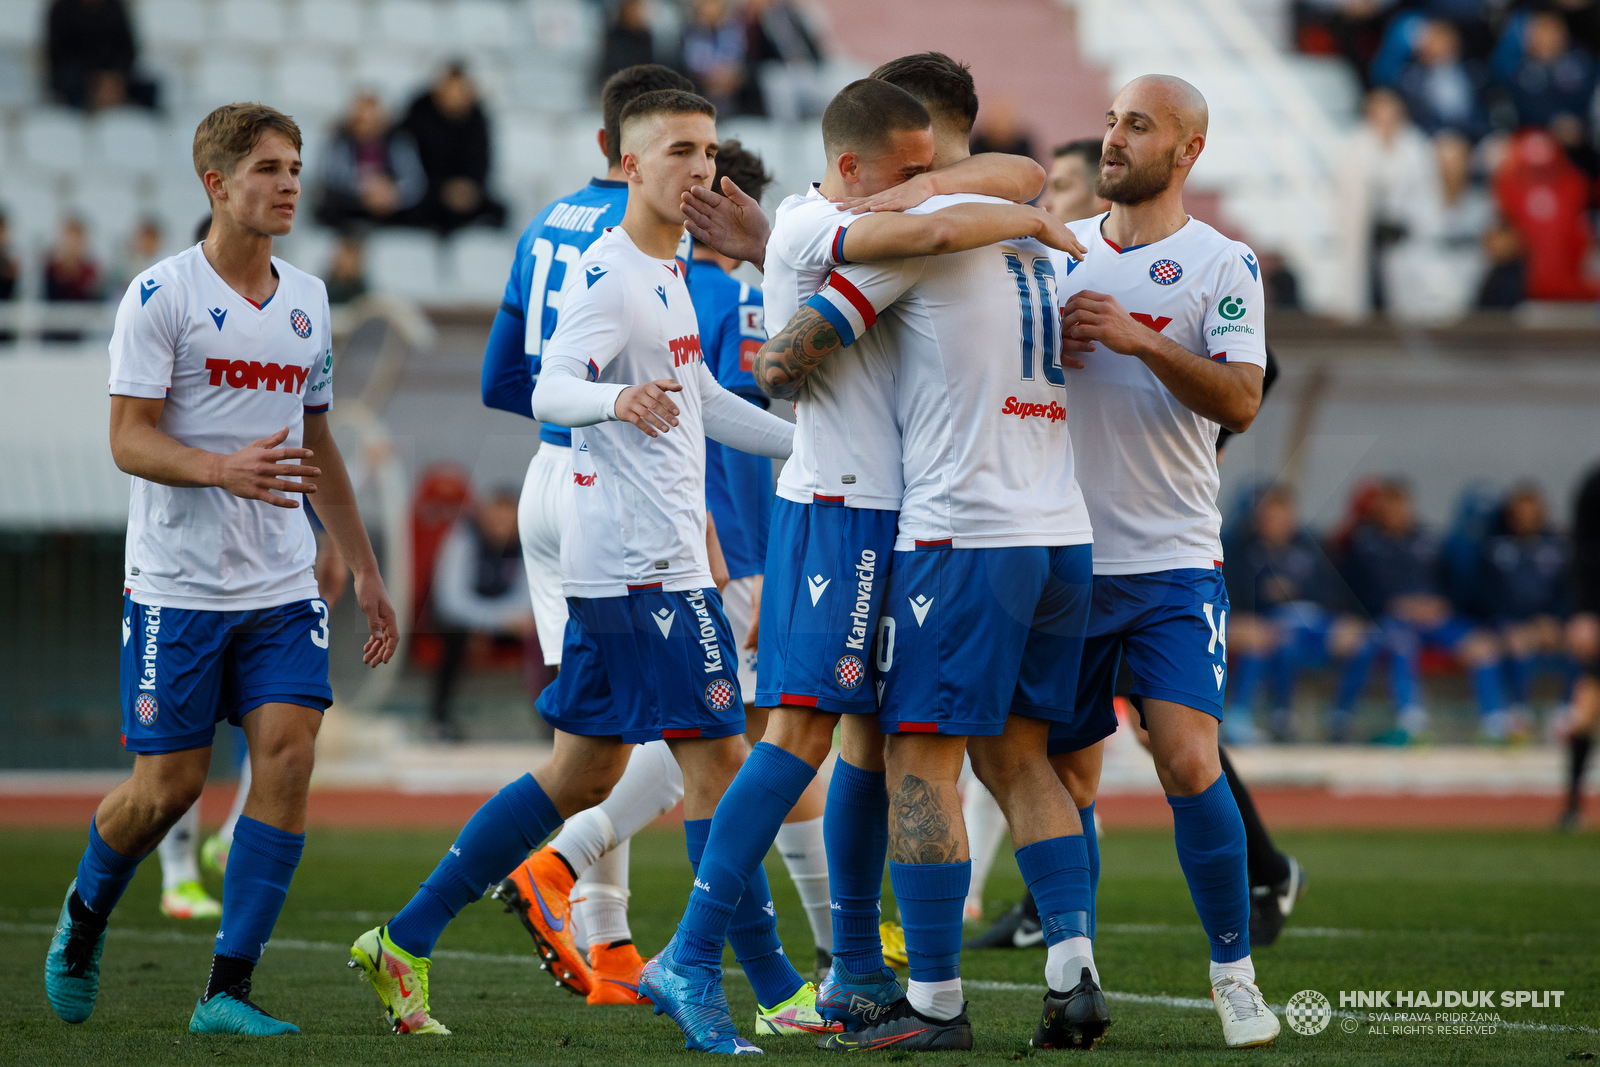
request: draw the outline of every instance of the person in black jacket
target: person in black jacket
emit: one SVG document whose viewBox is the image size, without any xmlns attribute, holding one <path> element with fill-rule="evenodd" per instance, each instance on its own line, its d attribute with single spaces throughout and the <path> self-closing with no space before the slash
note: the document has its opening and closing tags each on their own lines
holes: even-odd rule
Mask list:
<svg viewBox="0 0 1600 1067">
<path fill-rule="evenodd" d="M 132 103 L 151 108 L 155 103 L 155 83 L 136 76 L 134 69 L 137 51 L 129 17 L 122 0 L 54 0 L 49 11 L 47 29 L 48 76 L 50 93 L 57 101 L 81 110 L 96 110 Z"/>
<path fill-rule="evenodd" d="M 421 203 L 405 215 L 405 221 L 447 234 L 467 225 L 479 224 L 497 227 L 504 225 L 507 209 L 490 196 L 487 185 L 490 168 L 490 140 L 488 124 L 474 85 L 460 62 L 447 66 L 429 90 L 412 102 L 400 125 L 414 141 L 428 184 Z"/>
<path fill-rule="evenodd" d="M 1562 830 L 1574 830 L 1580 825 L 1583 780 L 1600 717 L 1600 466 L 1591 471 L 1581 486 L 1576 502 L 1572 532 L 1572 604 L 1574 612 L 1568 626 L 1568 647 L 1583 671 L 1575 686 L 1571 702 L 1571 716 L 1567 726 L 1567 743 L 1569 752 L 1568 791 L 1560 823 Z"/>
<path fill-rule="evenodd" d="M 1565 650 L 1564 619 L 1569 613 L 1569 576 L 1570 546 L 1568 540 L 1549 526 L 1544 496 L 1536 485 L 1526 484 L 1514 488 L 1504 502 L 1481 551 L 1478 582 L 1480 601 L 1491 626 L 1498 630 L 1506 650 L 1505 671 L 1514 729 L 1526 730 L 1529 693 L 1535 668 L 1540 658 L 1561 657 Z"/>
</svg>

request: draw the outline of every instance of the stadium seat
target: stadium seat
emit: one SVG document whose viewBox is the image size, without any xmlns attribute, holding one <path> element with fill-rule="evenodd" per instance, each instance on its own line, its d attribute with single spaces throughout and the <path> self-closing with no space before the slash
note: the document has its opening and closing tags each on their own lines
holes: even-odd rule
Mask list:
<svg viewBox="0 0 1600 1067">
<path fill-rule="evenodd" d="M 356 84 L 376 90 L 386 104 L 397 111 L 407 105 L 412 97 L 424 87 L 430 71 L 414 62 L 368 49 L 361 53 L 354 74 Z M 339 103 L 341 110 L 344 102 Z"/>
<path fill-rule="evenodd" d="M 345 47 L 355 47 L 371 43 L 371 30 L 366 11 L 363 6 L 351 0 L 309 0 L 300 5 L 298 23 L 294 30 L 298 39 Z"/>
<path fill-rule="evenodd" d="M 14 248 L 25 252 L 44 247 L 54 238 L 58 213 L 58 195 L 55 179 L 33 176 L 13 172 L 8 174 L 0 188 L 0 206 L 6 211 Z"/>
<path fill-rule="evenodd" d="M 61 108 L 47 108 L 31 112 L 24 117 L 20 131 L 21 157 L 28 165 L 38 170 L 51 173 L 74 173 L 83 169 L 87 158 L 86 120 L 80 113 Z"/>
<path fill-rule="evenodd" d="M 209 38 L 210 28 L 206 7 L 194 0 L 143 0 L 137 9 L 136 22 L 140 39 L 152 44 L 197 47 L 203 45 Z"/>
<path fill-rule="evenodd" d="M 92 171 L 76 180 L 74 191 L 66 198 L 67 212 L 85 220 L 91 247 L 108 262 L 115 260 L 124 247 L 128 236 L 147 212 L 134 185 L 121 175 Z"/>
<path fill-rule="evenodd" d="M 45 25 L 46 0 L 5 0 L 0 6 L 0 44 L 12 44 L 30 47 L 41 40 L 42 30 Z"/>
<path fill-rule="evenodd" d="M 218 7 L 219 37 L 230 42 L 258 48 L 273 47 L 285 43 L 288 38 L 286 13 L 281 0 L 222 0 Z"/>
<path fill-rule="evenodd" d="M 321 127 L 330 116 L 338 114 L 345 106 L 352 89 L 346 66 L 329 54 L 316 52 L 308 54 L 300 53 L 283 58 L 275 70 L 276 91 L 273 98 L 276 105 L 295 116 L 308 135 L 314 127 Z"/>
<path fill-rule="evenodd" d="M 93 166 L 122 172 L 153 173 L 161 167 L 167 129 L 147 112 L 126 108 L 104 113 L 92 122 L 89 143 Z"/>
<path fill-rule="evenodd" d="M 412 230 L 379 230 L 369 238 L 366 251 L 367 272 L 370 289 L 374 292 L 429 303 L 438 301 L 442 294 L 439 279 L 439 241 L 430 233 Z"/>
<path fill-rule="evenodd" d="M 191 167 L 185 179 L 174 178 L 157 183 L 155 213 L 175 247 L 187 247 L 197 224 L 210 213 L 210 207 L 203 188 Z"/>
<path fill-rule="evenodd" d="M 560 55 L 570 60 L 586 62 L 594 57 L 603 31 L 599 6 L 574 0 L 532 0 L 529 9 L 533 25 L 534 44 L 539 51 Z"/>
<path fill-rule="evenodd" d="M 458 46 L 503 50 L 515 42 L 515 33 L 509 6 L 498 0 L 460 0 L 452 17 L 445 20 L 453 26 L 455 42 Z"/>
<path fill-rule="evenodd" d="M 208 52 L 196 66 L 195 103 L 206 111 L 227 103 L 264 100 L 268 95 L 268 85 L 263 68 L 255 57 L 238 53 Z"/>
<path fill-rule="evenodd" d="M 333 248 L 338 236 L 335 232 L 312 224 L 309 216 L 300 219 L 289 237 L 275 244 L 275 251 L 283 259 L 302 270 L 319 277 L 324 276 L 331 261 Z"/>
<path fill-rule="evenodd" d="M 546 122 L 525 112 L 505 115 L 496 124 L 497 141 L 495 155 L 496 169 L 508 176 L 524 178 L 540 174 L 548 169 L 556 149 L 555 141 Z"/>
<path fill-rule="evenodd" d="M 381 38 L 388 42 L 420 48 L 436 48 L 448 31 L 443 25 L 438 6 L 425 0 L 382 0 L 378 8 L 378 27 Z"/>
<path fill-rule="evenodd" d="M 509 230 L 501 232 L 469 228 L 454 237 L 449 250 L 453 268 L 450 289 L 455 300 L 466 304 L 497 305 L 502 298 L 516 248 L 517 234 Z"/>
</svg>

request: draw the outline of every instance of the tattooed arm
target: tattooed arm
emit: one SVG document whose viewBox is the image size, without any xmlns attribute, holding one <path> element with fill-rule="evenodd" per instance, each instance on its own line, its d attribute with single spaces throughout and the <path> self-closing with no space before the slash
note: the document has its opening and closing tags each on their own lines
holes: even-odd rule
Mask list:
<svg viewBox="0 0 1600 1067">
<path fill-rule="evenodd" d="M 828 356 L 842 346 L 842 339 L 837 328 L 816 309 L 803 304 L 784 329 L 767 341 L 758 352 L 754 364 L 754 376 L 761 389 L 769 396 L 780 399 L 791 399 L 802 387 L 807 377 Z"/>
</svg>

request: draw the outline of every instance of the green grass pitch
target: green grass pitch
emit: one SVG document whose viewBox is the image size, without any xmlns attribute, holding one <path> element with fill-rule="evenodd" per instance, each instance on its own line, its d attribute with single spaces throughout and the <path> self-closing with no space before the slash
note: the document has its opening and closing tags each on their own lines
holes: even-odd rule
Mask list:
<svg viewBox="0 0 1600 1067">
<path fill-rule="evenodd" d="M 1280 840 L 1311 872 L 1311 888 L 1280 943 L 1255 953 L 1261 986 L 1275 1005 L 1302 989 L 1318 989 L 1338 1007 L 1340 989 L 1565 990 L 1560 1009 L 1501 1008 L 1498 1033 L 1476 1036 L 1375 1034 L 1367 1024 L 1337 1017 L 1315 1037 L 1284 1030 L 1274 1049 L 1231 1053 L 1221 1047 L 1220 1022 L 1204 1009 L 1206 949 L 1167 833 L 1114 831 L 1104 840 L 1097 955 L 1112 1002 L 1113 1026 L 1093 1062 L 1193 1064 L 1255 1060 L 1286 1064 L 1537 1064 L 1592 1059 L 1600 1052 L 1600 836 L 1542 833 L 1301 833 Z M 388 1033 L 374 995 L 344 965 L 348 943 L 403 904 L 450 839 L 448 834 L 315 831 L 255 985 L 260 1004 L 304 1029 L 298 1038 L 258 1039 L 191 1036 L 186 1024 L 207 970 L 211 926 L 165 920 L 158 912 L 159 873 L 153 860 L 142 869 L 116 913 L 105 951 L 99 1007 L 90 1022 L 73 1028 L 55 1019 L 43 994 L 42 965 L 50 927 L 84 842 L 79 831 L 0 831 L 0 1063 L 98 1065 L 116 1064 L 385 1063 L 610 1065 L 688 1062 L 675 1027 L 641 1007 L 592 1008 L 560 991 L 532 962 L 531 941 L 491 900 L 468 908 L 443 936 L 433 972 L 433 1013 L 456 1032 L 449 1038 L 399 1038 Z M 1026 1049 L 1042 991 L 1043 951 L 970 952 L 964 960 L 977 1046 L 973 1053 L 886 1054 L 890 1062 L 961 1065 L 1086 1056 Z M 632 923 L 643 951 L 659 949 L 678 917 L 689 878 L 680 834 L 650 829 L 633 844 Z M 775 856 L 769 868 L 791 957 L 809 963 L 813 949 L 799 904 Z M 1003 856 L 989 885 L 991 915 L 1021 893 L 1016 866 Z M 755 1002 L 743 977 L 729 976 L 726 989 L 743 1032 L 751 1034 Z M 824 1059 L 805 1039 L 765 1039 L 767 1055 L 788 1062 Z"/>
</svg>

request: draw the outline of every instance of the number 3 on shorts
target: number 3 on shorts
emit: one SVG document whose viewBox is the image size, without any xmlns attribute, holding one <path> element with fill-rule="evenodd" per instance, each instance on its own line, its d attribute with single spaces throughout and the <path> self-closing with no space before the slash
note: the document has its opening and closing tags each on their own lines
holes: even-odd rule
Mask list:
<svg viewBox="0 0 1600 1067">
<path fill-rule="evenodd" d="M 329 610 L 326 602 L 320 599 L 313 599 L 310 603 L 319 616 L 318 624 L 309 631 L 312 643 L 319 648 L 325 649 L 329 648 Z"/>
</svg>

